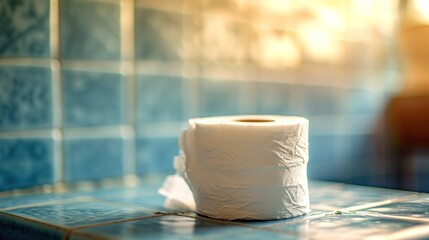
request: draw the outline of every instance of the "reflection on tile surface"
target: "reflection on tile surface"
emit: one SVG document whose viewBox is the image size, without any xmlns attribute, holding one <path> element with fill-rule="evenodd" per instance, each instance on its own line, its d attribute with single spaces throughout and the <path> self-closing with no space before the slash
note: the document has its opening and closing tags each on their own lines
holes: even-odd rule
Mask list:
<svg viewBox="0 0 429 240">
<path fill-rule="evenodd" d="M 53 140 L 46 138 L 31 138 L 27 139 L 0 139 L 0 190 L 6 190 L 16 188 L 27 187 L 34 185 L 48 184 L 54 182 L 53 151 Z"/>
<path fill-rule="evenodd" d="M 332 185 L 325 187 L 315 187 L 310 184 L 310 201 L 312 209 L 329 210 L 335 210 L 348 207 L 357 206 L 369 203 L 382 201 L 399 198 L 410 197 L 414 196 L 412 192 L 393 190 L 388 189 L 367 187 L 354 185 L 338 184 Z"/>
<path fill-rule="evenodd" d="M 28 194 L 30 195 L 1 197 L 0 200 L 0 209 L 9 208 L 16 208 L 22 206 L 34 204 L 44 203 L 50 201 L 56 201 L 70 198 L 72 197 L 68 194 Z"/>
<path fill-rule="evenodd" d="M 202 84 L 201 103 L 202 107 L 201 112 L 203 116 L 229 115 L 240 114 L 240 81 L 203 80 Z"/>
<path fill-rule="evenodd" d="M 272 228 L 292 233 L 301 238 L 311 237 L 313 239 L 327 239 L 333 237 L 340 239 L 362 239 L 369 236 L 378 234 L 389 233 L 403 228 L 410 227 L 422 224 L 422 223 L 398 220 L 353 214 L 334 214 L 323 217 L 305 220 L 287 224 L 280 224 Z"/>
<path fill-rule="evenodd" d="M 170 215 L 172 216 L 162 216 L 143 220 L 127 222 L 118 224 L 92 228 L 82 230 L 77 232 L 78 234 L 87 233 L 100 235 L 106 237 L 128 239 L 140 239 L 144 238 L 153 239 L 191 239 L 196 238 L 211 237 L 215 238 L 224 236 L 226 234 L 230 234 L 233 232 L 242 232 L 245 228 L 228 225 L 210 222 L 200 219 L 185 217 Z"/>
<path fill-rule="evenodd" d="M 381 213 L 390 215 L 395 216 L 400 216 L 420 218 L 429 219 L 429 196 L 425 195 L 426 197 L 415 200 L 396 203 L 394 203 L 374 208 L 369 209 L 368 211 Z"/>
<path fill-rule="evenodd" d="M 121 138 L 104 138 L 102 139 L 66 139 L 64 142 L 65 176 L 65 180 L 68 181 L 87 180 L 91 179 L 93 180 L 108 177 L 120 176 L 124 174 L 123 141 Z"/>
<path fill-rule="evenodd" d="M 22 208 L 6 211 L 8 213 L 32 219 L 59 226 L 74 227 L 106 222 L 128 218 L 151 216 L 153 212 L 135 208 L 102 202 L 98 202 L 91 200 L 80 200 L 69 203 L 47 204 L 49 205 Z"/>
<path fill-rule="evenodd" d="M 137 8 L 135 9 L 136 18 L 135 22 L 136 26 L 135 32 L 136 36 L 136 57 L 139 59 L 143 59 L 164 60 L 179 59 L 181 54 L 182 36 L 182 15 L 178 13 L 161 11 L 153 9 Z"/>
<path fill-rule="evenodd" d="M 51 73 L 49 68 L 35 67 L 28 67 L 6 66 L 0 66 L 0 130 L 9 130 L 30 129 L 48 127 L 52 125 L 52 112 Z"/>
<path fill-rule="evenodd" d="M 80 71 L 65 70 L 62 72 L 63 82 L 63 107 L 64 125 L 68 127 L 71 126 L 84 126 L 103 125 L 120 124 L 122 121 L 122 96 L 123 98 L 121 76 L 122 75 L 113 73 L 86 72 Z"/>
<path fill-rule="evenodd" d="M 60 2 L 60 11 L 61 57 L 67 59 L 98 59 L 107 60 L 120 58 L 120 49 L 119 2 L 107 1 L 99 1 L 91 0 L 87 1 L 79 0 L 68 0 Z"/>
<path fill-rule="evenodd" d="M 141 138 L 137 140 L 137 173 L 165 172 L 172 173 L 174 172 L 173 166 L 173 162 L 174 156 L 178 155 L 179 149 L 178 142 L 177 138 Z"/>
<path fill-rule="evenodd" d="M 183 83 L 184 84 L 182 79 L 178 77 L 146 75 L 138 75 L 137 117 L 139 122 L 179 121 L 185 119 Z"/>
<path fill-rule="evenodd" d="M 7 57 L 47 57 L 49 54 L 49 45 L 50 41 L 49 36 L 49 12 L 50 8 L 49 4 L 50 0 L 31 0 L 21 1 L 7 0 L 0 2 L 0 24 L 1 28 L 0 35 L 0 56 Z"/>
</svg>

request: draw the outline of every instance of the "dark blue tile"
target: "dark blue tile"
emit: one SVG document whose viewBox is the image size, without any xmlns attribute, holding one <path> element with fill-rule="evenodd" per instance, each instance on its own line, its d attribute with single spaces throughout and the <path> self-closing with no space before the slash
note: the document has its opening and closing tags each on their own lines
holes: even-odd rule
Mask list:
<svg viewBox="0 0 429 240">
<path fill-rule="evenodd" d="M 374 235 L 390 233 L 404 228 L 421 225 L 422 223 L 400 220 L 354 214 L 343 214 L 333 214 L 318 218 L 305 219 L 301 221 L 288 222 L 271 228 L 281 231 L 285 231 L 293 233 L 299 238 L 324 239 L 336 238 L 341 239 L 362 239 Z"/>
<path fill-rule="evenodd" d="M 31 139 L 0 139 L 0 190 L 6 190 L 10 189 L 34 186 L 34 185 L 49 184 L 54 182 L 53 140 L 46 138 L 33 138 Z"/>
<path fill-rule="evenodd" d="M 207 221 L 202 219 L 185 217 L 172 215 L 164 216 L 110 225 L 90 228 L 77 231 L 76 236 L 86 237 L 88 238 L 92 236 L 98 239 L 108 238 L 121 239 L 195 239 L 210 238 L 215 239 L 219 239 L 227 235 L 235 234 L 240 235 L 240 233 L 246 232 L 246 228 L 230 225 L 220 222 Z"/>
<path fill-rule="evenodd" d="M 1 228 L 0 235 L 0 239 L 12 239 L 16 240 L 27 239 L 44 239 L 49 240 L 66 239 L 66 237 L 68 230 L 36 222 L 28 221 L 18 217 L 12 216 L 8 214 L 0 213 L 0 224 Z"/>
<path fill-rule="evenodd" d="M 169 138 L 161 138 L 141 138 L 137 139 L 137 173 L 142 174 L 146 173 L 163 172 L 174 173 L 173 162 L 174 156 L 178 155 L 179 152 L 178 139 L 173 137 Z"/>
<path fill-rule="evenodd" d="M 124 220 L 132 218 L 150 216 L 154 215 L 152 211 L 144 210 L 137 208 L 126 206 L 122 206 L 118 204 L 112 204 L 105 202 L 101 202 L 94 200 L 89 200 L 81 199 L 71 202 L 57 203 L 31 207 L 14 209 L 5 212 L 18 216 L 35 220 L 57 226 L 64 227 L 72 227 L 87 226 L 87 225 L 104 223 L 119 220 Z"/>
<path fill-rule="evenodd" d="M 240 87 L 241 82 L 237 81 L 208 80 L 203 80 L 201 84 L 202 84 L 201 95 L 201 112 L 203 116 L 230 115 L 240 114 L 241 109 L 240 102 Z"/>
<path fill-rule="evenodd" d="M 64 142 L 65 178 L 66 181 L 88 180 L 93 180 L 108 177 L 116 177 L 124 174 L 123 143 L 123 139 L 119 138 L 107 138 L 105 139 L 66 139 Z"/>
<path fill-rule="evenodd" d="M 161 11 L 153 9 L 146 9 L 137 7 L 135 11 L 136 17 L 135 21 L 136 55 L 136 59 L 170 60 L 179 59 L 181 54 L 182 38 L 183 15 L 178 13 Z"/>
<path fill-rule="evenodd" d="M 109 60 L 120 59 L 120 9 L 119 2 L 88 0 L 90 1 L 74 0 L 61 1 L 60 8 L 60 35 L 61 57 L 65 59 L 98 59 Z"/>
<path fill-rule="evenodd" d="M 186 117 L 184 106 L 184 83 L 183 79 L 178 77 L 146 75 L 138 75 L 137 118 L 138 122 L 150 122 L 173 121 L 178 121 L 182 120 Z"/>
<path fill-rule="evenodd" d="M 41 128 L 52 126 L 52 97 L 51 74 L 50 68 L 34 67 L 3 66 L 0 66 L 0 130 L 15 130 Z"/>
<path fill-rule="evenodd" d="M 422 219 L 427 221 L 429 218 L 429 194 L 421 194 L 418 199 L 402 202 L 394 203 L 373 208 L 367 210 L 375 212 L 393 216 L 410 217 Z"/>
<path fill-rule="evenodd" d="M 123 117 L 123 86 L 122 79 L 120 74 L 112 73 L 87 72 L 81 71 L 64 70 L 62 73 L 63 83 L 62 87 L 63 91 L 63 110 L 64 126 L 68 127 L 77 126 L 111 125 L 122 123 Z"/>
<path fill-rule="evenodd" d="M 258 113 L 263 114 L 286 115 L 291 115 L 295 114 L 291 112 L 291 107 L 290 105 L 293 99 L 293 93 L 294 89 L 292 85 L 287 84 L 275 83 L 259 83 L 258 90 Z"/>
<path fill-rule="evenodd" d="M 45 57 L 49 56 L 50 41 L 49 24 L 50 0 L 25 0 L 21 1 L 11 0 L 5 0 L 0 3 L 0 24 L 1 28 L 0 35 L 0 56 L 5 57 Z"/>
</svg>

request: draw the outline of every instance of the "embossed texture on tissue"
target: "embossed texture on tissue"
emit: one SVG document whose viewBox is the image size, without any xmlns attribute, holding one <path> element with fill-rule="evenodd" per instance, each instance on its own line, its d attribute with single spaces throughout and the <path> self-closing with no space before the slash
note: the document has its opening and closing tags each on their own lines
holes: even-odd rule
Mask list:
<svg viewBox="0 0 429 240">
<path fill-rule="evenodd" d="M 308 120 L 297 117 L 265 116 L 236 116 L 234 117 L 220 117 L 196 119 L 190 119 L 190 128 L 183 132 L 180 139 L 180 147 L 183 152 L 175 161 L 175 165 L 178 175 L 182 176 L 188 184 L 195 200 L 196 212 L 210 217 L 230 220 L 237 219 L 255 220 L 287 218 L 301 215 L 309 212 L 309 198 L 307 182 L 308 144 Z M 236 120 L 243 118 L 251 119 L 264 118 L 273 119 L 276 121 L 264 123 L 237 122 Z"/>
</svg>

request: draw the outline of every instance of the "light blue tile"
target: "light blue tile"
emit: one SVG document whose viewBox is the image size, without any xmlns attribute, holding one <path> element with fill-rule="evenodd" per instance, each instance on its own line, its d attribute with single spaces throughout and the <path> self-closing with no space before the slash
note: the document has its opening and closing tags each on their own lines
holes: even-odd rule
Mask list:
<svg viewBox="0 0 429 240">
<path fill-rule="evenodd" d="M 105 201 L 113 202 L 121 204 L 132 205 L 137 207 L 141 207 L 158 211 L 169 211 L 163 207 L 164 202 L 165 198 L 156 191 L 162 186 L 155 186 L 157 187 L 150 188 L 144 187 L 128 189 L 124 189 L 117 191 L 106 191 L 94 195 L 92 194 L 90 195 Z"/>
<path fill-rule="evenodd" d="M 50 41 L 49 24 L 49 13 L 50 9 L 49 0 L 25 0 L 21 1 L 11 0 L 5 0 L 0 2 L 0 24 L 1 28 L 0 33 L 0 56 L 5 57 L 45 57 L 49 56 Z"/>
<path fill-rule="evenodd" d="M 240 81 L 230 81 L 212 80 L 204 79 L 201 84 L 202 84 L 201 95 L 201 114 L 204 116 L 231 115 L 241 114 L 240 97 Z"/>
<path fill-rule="evenodd" d="M 65 59 L 94 59 L 111 60 L 120 59 L 120 10 L 119 1 L 115 2 L 110 1 L 82 0 L 66 0 L 61 2 L 60 7 L 60 35 L 61 57 Z"/>
<path fill-rule="evenodd" d="M 1 228 L 0 235 L 0 239 L 12 239 L 16 240 L 33 239 L 44 239 L 49 240 L 66 239 L 66 237 L 68 230 L 35 222 L 29 221 L 3 213 L 0 213 L 0 224 Z"/>
<path fill-rule="evenodd" d="M 361 159 L 369 158 L 374 155 L 375 147 L 376 149 L 375 142 L 375 136 L 367 134 L 356 134 L 352 135 L 343 135 L 335 136 L 336 140 L 335 139 L 336 144 L 335 149 L 335 157 L 344 161 L 360 160 Z"/>
<path fill-rule="evenodd" d="M 173 162 L 174 157 L 179 153 L 178 138 L 161 138 L 140 138 L 136 140 L 137 148 L 137 173 L 141 174 L 148 173 L 160 172 L 169 173 L 174 173 Z"/>
<path fill-rule="evenodd" d="M 332 135 L 309 135 L 309 152 L 308 173 L 308 177 L 316 179 L 324 179 L 327 171 L 331 177 L 335 177 L 335 172 L 331 172 L 333 160 L 334 143 L 334 139 Z"/>
<path fill-rule="evenodd" d="M 259 83 L 258 90 L 258 113 L 263 114 L 286 115 L 294 115 L 291 111 L 291 107 L 290 105 L 293 99 L 293 95 L 294 87 L 288 84 L 274 83 Z"/>
<path fill-rule="evenodd" d="M 363 239 L 372 235 L 385 234 L 405 228 L 424 224 L 422 223 L 399 220 L 355 214 L 334 214 L 323 217 L 306 219 L 301 221 L 290 222 L 285 224 L 280 224 L 272 228 L 277 230 L 290 232 L 295 234 L 298 238 L 325 239 L 335 238 L 340 239 Z"/>
<path fill-rule="evenodd" d="M 320 86 L 302 85 L 297 92 L 299 92 L 301 96 L 305 100 L 303 103 L 303 111 L 310 115 L 322 115 L 338 113 L 341 105 L 340 104 L 344 101 L 341 94 L 337 94 L 336 89 L 330 87 Z"/>
<path fill-rule="evenodd" d="M 80 139 L 66 139 L 64 142 L 65 176 L 65 181 L 90 180 L 94 180 L 109 177 L 116 177 L 124 174 L 123 144 L 123 140 L 120 138 L 92 139 Z"/>
<path fill-rule="evenodd" d="M 333 210 L 351 207 L 363 206 L 362 205 L 375 202 L 384 201 L 395 198 L 412 197 L 412 193 L 410 192 L 395 190 L 380 188 L 369 187 L 354 185 L 336 184 L 331 186 L 322 188 L 310 188 L 310 205 L 312 209 L 329 210 Z"/>
<path fill-rule="evenodd" d="M 136 17 L 135 21 L 136 47 L 136 55 L 137 59 L 169 60 L 180 59 L 183 34 L 182 28 L 183 24 L 183 16 L 179 13 L 161 11 L 153 9 L 148 9 L 137 7 L 135 10 Z"/>
<path fill-rule="evenodd" d="M 0 139 L 0 190 L 6 190 L 10 189 L 34 186 L 34 185 L 49 184 L 54 182 L 53 149 L 53 140 L 45 138 L 34 138 L 30 139 Z"/>
<path fill-rule="evenodd" d="M 429 218 L 429 194 L 421 194 L 418 199 L 413 200 L 409 201 L 394 203 L 373 208 L 367 210 L 375 212 L 393 216 L 410 217 L 422 219 L 427 221 Z"/>
<path fill-rule="evenodd" d="M 220 239 L 224 236 L 237 233 L 237 235 L 246 231 L 246 228 L 229 225 L 218 222 L 207 221 L 197 218 L 193 218 L 171 215 L 158 217 L 104 226 L 85 229 L 76 232 L 77 236 L 84 236 L 88 237 L 92 236 L 98 239 L 110 238 L 117 239 L 125 239 L 129 240 L 136 239 L 204 239 L 208 238 L 215 239 Z"/>
<path fill-rule="evenodd" d="M 138 122 L 154 122 L 177 121 L 183 120 L 186 116 L 184 106 L 184 83 L 183 78 L 167 76 L 143 75 L 139 75 L 138 78 L 137 114 Z"/>
<path fill-rule="evenodd" d="M 28 67 L 6 66 L 4 65 L 0 67 L 0 131 L 5 130 L 18 130 L 25 129 L 44 128 L 52 126 L 52 98 L 51 73 L 49 68 L 35 67 Z"/>
<path fill-rule="evenodd" d="M 63 93 L 63 110 L 64 126 L 68 127 L 77 126 L 88 126 L 109 125 L 120 124 L 123 120 L 123 86 L 121 74 L 111 73 L 90 72 L 67 70 L 62 70 L 63 83 L 62 87 Z"/>
<path fill-rule="evenodd" d="M 347 99 L 343 102 L 344 108 L 345 113 L 378 113 L 384 106 L 384 90 L 376 90 L 371 88 L 369 89 L 349 89 L 347 92 Z"/>
<path fill-rule="evenodd" d="M 29 207 L 10 210 L 5 212 L 15 215 L 62 227 L 75 227 L 108 222 L 118 220 L 125 220 L 131 218 L 152 216 L 153 215 L 152 211 L 143 210 L 139 208 L 136 208 L 92 200 L 82 200 L 66 203 L 60 203 Z"/>
</svg>

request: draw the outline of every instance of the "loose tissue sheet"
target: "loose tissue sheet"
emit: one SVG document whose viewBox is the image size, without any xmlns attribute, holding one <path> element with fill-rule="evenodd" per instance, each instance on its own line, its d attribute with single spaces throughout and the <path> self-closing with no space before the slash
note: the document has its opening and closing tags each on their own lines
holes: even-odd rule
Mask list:
<svg viewBox="0 0 429 240">
<path fill-rule="evenodd" d="M 168 177 L 159 192 L 167 197 L 165 204 L 167 208 L 192 210 L 202 215 L 214 218 L 230 220 L 263 220 L 287 218 L 302 215 L 309 212 L 309 199 L 307 179 L 308 145 L 308 120 L 300 117 L 256 115 L 257 116 L 233 116 L 189 119 L 189 128 L 183 131 L 179 141 L 181 152 L 174 160 L 176 175 Z"/>
</svg>

